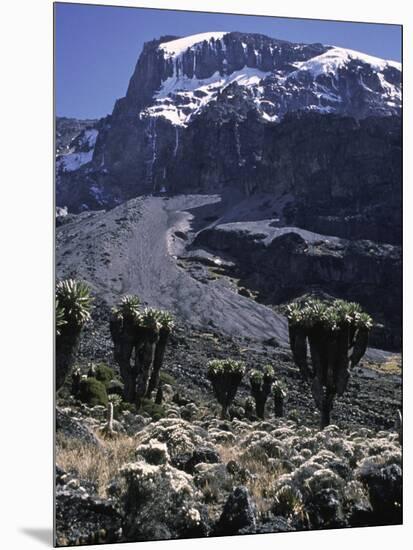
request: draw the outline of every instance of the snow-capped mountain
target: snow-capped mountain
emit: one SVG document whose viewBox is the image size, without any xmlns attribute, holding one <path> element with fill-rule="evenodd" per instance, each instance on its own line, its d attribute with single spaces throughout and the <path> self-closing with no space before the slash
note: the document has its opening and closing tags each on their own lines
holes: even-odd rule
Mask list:
<svg viewBox="0 0 413 550">
<path fill-rule="evenodd" d="M 219 190 L 231 184 L 250 189 L 266 185 L 271 155 L 273 134 L 281 133 L 290 116 L 296 113 L 297 125 L 313 123 L 299 121 L 304 115 L 352 117 L 356 122 L 371 117 L 398 118 L 401 111 L 401 64 L 347 49 L 323 44 L 297 44 L 261 35 L 235 32 L 210 32 L 182 38 L 168 36 L 146 43 L 135 67 L 125 97 L 116 101 L 112 115 L 82 133 L 68 155 L 58 157 L 58 203 L 77 209 L 112 205 L 126 198 L 148 192 L 174 192 L 184 190 Z M 385 139 L 386 129 L 377 131 Z M 194 144 L 199 139 L 198 151 L 194 151 Z"/>
<path fill-rule="evenodd" d="M 144 50 L 131 80 L 126 98 L 132 109 L 134 100 L 140 116 L 163 117 L 175 125 L 186 126 L 211 101 L 215 100 L 222 91 L 233 83 L 247 87 L 261 116 L 266 120 L 279 121 L 288 111 L 303 110 L 312 110 L 324 113 L 332 112 L 360 117 L 376 114 L 397 114 L 401 106 L 401 63 L 384 60 L 351 50 L 318 44 L 294 44 L 252 34 L 215 32 L 195 35 L 180 39 L 150 43 Z M 138 92 L 144 85 L 142 80 L 151 80 L 152 75 L 153 83 L 145 98 Z M 153 75 L 154 66 L 159 74 Z"/>
<path fill-rule="evenodd" d="M 196 35 L 159 44 L 154 54 L 163 56 L 166 71 L 162 74 L 160 88 L 154 91 L 152 103 L 140 112 L 140 116 L 163 117 L 176 125 L 187 126 L 193 117 L 230 85 L 234 83 L 248 88 L 262 117 L 270 121 L 279 121 L 286 112 L 296 110 L 312 110 L 324 113 L 349 114 L 360 117 L 372 114 L 396 114 L 401 107 L 400 63 L 380 59 L 351 50 L 332 46 L 289 44 L 251 35 L 240 35 L 222 32 Z M 139 81 L 141 75 L 138 68 L 134 75 Z M 132 80 L 130 90 L 135 85 Z"/>
</svg>

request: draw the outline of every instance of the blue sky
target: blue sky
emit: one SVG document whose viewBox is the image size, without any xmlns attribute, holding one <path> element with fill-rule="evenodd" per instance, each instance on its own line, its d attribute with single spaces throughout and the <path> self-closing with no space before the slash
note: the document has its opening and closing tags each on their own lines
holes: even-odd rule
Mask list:
<svg viewBox="0 0 413 550">
<path fill-rule="evenodd" d="M 394 25 L 372 24 L 251 16 L 201 13 L 178 11 L 56 3 L 55 8 L 55 55 L 56 109 L 57 115 L 80 118 L 98 118 L 111 112 L 116 99 L 125 95 L 128 84 L 144 42 L 167 34 L 181 36 L 210 31 L 235 31 L 254 32 L 295 42 L 320 42 L 349 48 L 387 59 L 401 61 L 401 27 Z"/>
</svg>

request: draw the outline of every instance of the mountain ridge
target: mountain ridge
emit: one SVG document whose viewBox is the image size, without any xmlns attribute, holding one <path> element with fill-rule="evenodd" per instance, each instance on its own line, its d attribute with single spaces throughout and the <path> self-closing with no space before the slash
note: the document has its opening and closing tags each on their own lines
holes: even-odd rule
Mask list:
<svg viewBox="0 0 413 550">
<path fill-rule="evenodd" d="M 181 38 L 170 35 L 145 43 L 129 83 L 125 97 L 116 101 L 112 114 L 100 120 L 93 128 L 93 137 L 85 131 L 69 154 L 59 156 L 57 162 L 57 198 L 59 206 L 68 206 L 71 211 L 111 207 L 139 194 L 189 192 L 230 192 L 235 196 L 261 188 L 265 180 L 266 192 L 279 189 L 279 181 L 268 182 L 270 171 L 274 169 L 271 150 L 275 147 L 275 128 L 295 115 L 298 127 L 311 125 L 307 116 L 342 117 L 342 123 L 331 121 L 331 129 L 325 132 L 327 141 L 329 132 L 340 126 L 348 128 L 347 117 L 356 120 L 355 129 L 364 119 L 401 118 L 401 79 L 400 64 L 353 51 L 321 44 L 297 44 L 257 34 L 220 31 L 202 41 L 204 34 Z M 397 156 L 387 157 L 386 147 L 394 151 L 384 130 L 379 130 L 373 141 L 366 132 L 363 137 L 374 147 L 356 161 L 357 154 L 346 160 L 351 166 L 358 162 L 359 173 L 368 170 L 375 155 L 374 148 L 384 149 L 383 154 L 390 169 L 390 187 L 399 172 Z M 328 141 L 313 151 L 320 177 L 326 179 L 323 147 L 329 148 Z M 192 146 L 201 132 L 210 148 L 194 151 Z M 357 174 L 348 173 L 349 182 L 341 181 L 343 188 L 350 187 Z M 294 173 L 299 159 L 292 159 L 287 172 Z M 313 129 L 316 133 L 323 124 L 315 123 Z M 399 124 L 388 124 L 394 133 Z M 383 125 L 371 122 L 371 128 Z M 349 149 L 343 143 L 343 155 Z"/>
</svg>

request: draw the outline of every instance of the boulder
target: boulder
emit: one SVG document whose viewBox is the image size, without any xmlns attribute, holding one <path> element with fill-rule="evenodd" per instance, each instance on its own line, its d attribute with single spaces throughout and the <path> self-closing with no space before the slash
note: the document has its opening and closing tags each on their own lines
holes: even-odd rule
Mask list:
<svg viewBox="0 0 413 550">
<path fill-rule="evenodd" d="M 156 440 L 150 440 L 148 444 L 144 444 L 139 446 L 136 450 L 136 456 L 138 460 L 141 456 L 147 463 L 155 465 L 166 464 L 170 459 L 167 447 L 167 445 Z"/>
<path fill-rule="evenodd" d="M 390 457 L 374 457 L 364 459 L 356 472 L 356 477 L 367 487 L 372 508 L 372 513 L 370 519 L 370 525 L 377 525 L 402 524 L 402 472 L 398 457 L 388 458 Z"/>
<path fill-rule="evenodd" d="M 82 481 L 64 473 L 61 469 L 57 469 L 56 498 L 56 530 L 58 534 L 56 540 L 56 546 L 110 543 L 122 541 L 122 520 L 114 502 L 110 499 L 102 500 L 92 493 L 90 486 L 84 486 Z"/>
<path fill-rule="evenodd" d="M 124 517 L 123 528 L 126 539 L 136 541 L 184 538 L 205 536 L 208 530 L 205 511 L 199 503 L 200 496 L 192 482 L 192 478 L 187 474 L 166 464 L 156 465 L 149 464 L 143 460 L 123 466 L 121 474 L 125 482 L 125 489 L 121 499 Z"/>
<path fill-rule="evenodd" d="M 200 447 L 195 449 L 191 456 L 185 465 L 185 470 L 189 473 L 193 473 L 195 468 L 197 464 L 201 463 L 214 464 L 221 462 L 220 456 L 218 452 L 211 448 L 207 447 Z"/>
<path fill-rule="evenodd" d="M 57 434 L 61 433 L 64 437 L 81 441 L 83 443 L 95 446 L 100 446 L 100 443 L 96 437 L 88 427 L 83 423 L 73 418 L 66 412 L 58 408 L 56 410 L 56 432 Z"/>
<path fill-rule="evenodd" d="M 344 515 L 341 498 L 339 493 L 336 489 L 330 488 L 323 488 L 307 499 L 305 508 L 309 518 L 311 528 L 339 528 L 345 526 Z"/>
<path fill-rule="evenodd" d="M 245 486 L 237 486 L 229 496 L 225 504 L 221 515 L 214 529 L 214 535 L 218 536 L 233 535 L 239 534 L 244 530 L 248 530 L 248 532 L 255 532 L 257 524 L 256 512 L 256 508 L 250 497 L 248 490 Z"/>
</svg>

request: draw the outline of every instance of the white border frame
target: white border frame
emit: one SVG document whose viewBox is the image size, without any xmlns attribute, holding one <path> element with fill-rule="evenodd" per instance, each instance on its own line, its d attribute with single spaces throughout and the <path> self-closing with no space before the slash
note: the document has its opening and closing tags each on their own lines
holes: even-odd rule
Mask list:
<svg viewBox="0 0 413 550">
<path fill-rule="evenodd" d="M 51 0 L 9 0 L 1 5 L 2 99 L 1 105 L 6 116 L 6 126 L 1 128 L 2 174 L 2 213 L 1 217 L 2 255 L 1 313 L 3 354 L 1 384 L 2 427 L 6 432 L 0 451 L 2 482 L 0 486 L 3 507 L 0 543 L 4 549 L 27 549 L 51 546 L 53 471 L 52 387 L 53 281 L 53 79 L 53 9 Z M 411 444 L 409 440 L 410 409 L 407 397 L 411 390 L 412 371 L 409 332 L 412 326 L 411 297 L 407 284 L 412 275 L 410 237 L 413 229 L 408 207 L 412 204 L 412 161 L 406 152 L 412 150 L 411 135 L 407 121 L 413 121 L 409 100 L 412 64 L 411 53 L 413 19 L 406 1 L 351 0 L 341 3 L 318 0 L 271 4 L 265 0 L 205 0 L 197 7 L 191 0 L 119 1 L 100 0 L 99 4 L 310 18 L 403 24 L 404 28 L 404 227 L 404 400 L 405 436 L 404 457 L 404 526 L 234 537 L 139 543 L 133 548 L 154 549 L 159 547 L 167 550 L 243 548 L 258 544 L 264 549 L 276 546 L 292 548 L 347 549 L 352 546 L 387 550 L 394 545 L 399 550 L 407 548 L 409 538 L 413 540 L 411 496 Z M 107 548 L 126 550 L 130 545 L 116 544 Z"/>
</svg>

